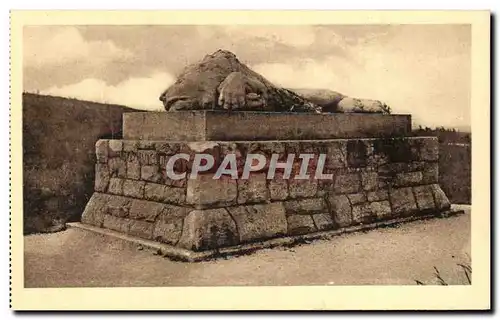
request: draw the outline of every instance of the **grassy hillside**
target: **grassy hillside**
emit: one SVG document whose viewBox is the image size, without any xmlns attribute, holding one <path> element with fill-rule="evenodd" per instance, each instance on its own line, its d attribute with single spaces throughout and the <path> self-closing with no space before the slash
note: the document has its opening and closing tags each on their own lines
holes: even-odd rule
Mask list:
<svg viewBox="0 0 500 320">
<path fill-rule="evenodd" d="M 25 93 L 23 97 L 23 155 L 24 227 L 25 233 L 47 231 L 65 221 L 74 221 L 79 219 L 85 205 L 93 192 L 94 168 L 95 159 L 94 146 L 96 141 L 100 138 L 121 138 L 122 113 L 136 111 L 126 107 L 115 105 L 109 105 L 63 98 Z"/>
</svg>

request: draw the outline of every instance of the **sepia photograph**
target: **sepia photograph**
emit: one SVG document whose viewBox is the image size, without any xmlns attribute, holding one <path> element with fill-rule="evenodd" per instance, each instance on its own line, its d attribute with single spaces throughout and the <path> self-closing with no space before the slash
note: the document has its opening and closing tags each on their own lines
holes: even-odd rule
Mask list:
<svg viewBox="0 0 500 320">
<path fill-rule="evenodd" d="M 184 13 L 176 24 L 171 12 L 163 22 L 148 16 L 105 13 L 83 14 L 71 24 L 77 13 L 54 13 L 53 20 L 41 14 L 18 12 L 11 40 L 19 61 L 12 68 L 20 73 L 13 80 L 12 120 L 16 116 L 12 154 L 15 202 L 11 211 L 15 248 L 17 292 L 49 297 L 71 288 L 93 295 L 92 290 L 133 290 L 158 295 L 161 289 L 172 293 L 182 287 L 204 299 L 205 288 L 240 290 L 281 290 L 309 295 L 308 290 L 335 290 L 335 295 L 376 290 L 406 289 L 421 299 L 431 299 L 428 289 L 451 298 L 468 300 L 473 289 L 481 292 L 479 305 L 489 309 L 489 185 L 485 179 L 489 179 L 489 73 L 478 73 L 489 68 L 489 12 L 462 14 L 392 12 L 372 20 L 360 12 L 325 23 L 326 13 L 296 23 L 283 12 L 279 22 L 270 22 L 271 14 L 242 12 L 239 24 L 234 17 L 218 24 L 215 13 L 205 13 L 205 20 Z M 310 304 L 305 309 L 345 309 L 328 303 L 338 298 L 324 293 L 321 306 Z M 165 309 L 190 304 L 177 295 L 175 301 L 163 301 Z M 465 305 L 435 304 L 432 308 L 464 309 Z M 472 154 L 472 137 L 480 138 L 473 151 L 486 153 L 485 157 Z M 483 236 L 473 239 L 473 226 Z M 260 308 L 251 303 L 234 308 Z M 231 13 L 219 12 L 221 21 Z M 300 11 L 288 15 L 299 18 Z M 137 302 L 125 307 L 137 308 Z"/>
</svg>

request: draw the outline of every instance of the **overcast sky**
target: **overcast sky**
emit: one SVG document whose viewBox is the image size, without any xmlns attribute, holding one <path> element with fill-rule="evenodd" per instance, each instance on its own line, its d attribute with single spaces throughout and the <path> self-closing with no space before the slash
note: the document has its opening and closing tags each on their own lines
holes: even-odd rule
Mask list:
<svg viewBox="0 0 500 320">
<path fill-rule="evenodd" d="M 186 64 L 193 63 L 220 48 L 232 51 L 242 61 L 277 85 L 293 88 L 322 88 L 331 89 L 353 97 L 379 99 L 389 104 L 395 113 L 411 113 L 415 123 L 431 126 L 470 127 L 470 54 L 471 42 L 470 25 L 388 25 L 324 26 L 32 26 L 24 28 L 24 90 L 102 102 L 116 103 L 147 110 L 161 109 L 159 94 L 174 81 L 176 76 Z"/>
</svg>

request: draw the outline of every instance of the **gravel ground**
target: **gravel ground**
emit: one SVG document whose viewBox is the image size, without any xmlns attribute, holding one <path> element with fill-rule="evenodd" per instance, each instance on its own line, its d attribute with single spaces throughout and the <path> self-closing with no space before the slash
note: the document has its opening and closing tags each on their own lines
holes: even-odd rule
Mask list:
<svg viewBox="0 0 500 320">
<path fill-rule="evenodd" d="M 465 273 L 456 263 L 470 264 L 470 207 L 461 207 L 466 210 L 465 214 L 447 218 L 413 222 L 393 227 L 343 235 L 291 248 L 279 248 L 262 250 L 249 255 L 196 263 L 175 262 L 138 248 L 124 241 L 73 228 L 58 233 L 25 236 L 25 287 L 100 287 L 123 286 L 196 286 L 251 285 L 354 285 L 377 284 L 416 284 L 415 279 L 427 284 L 436 284 L 435 267 L 439 270 L 442 278 L 449 284 L 467 284 Z"/>
</svg>

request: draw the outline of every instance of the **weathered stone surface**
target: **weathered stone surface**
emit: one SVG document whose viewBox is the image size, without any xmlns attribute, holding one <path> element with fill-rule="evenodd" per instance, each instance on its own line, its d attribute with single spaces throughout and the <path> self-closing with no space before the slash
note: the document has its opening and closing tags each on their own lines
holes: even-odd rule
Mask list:
<svg viewBox="0 0 500 320">
<path fill-rule="evenodd" d="M 285 200 L 288 196 L 288 184 L 286 179 L 283 179 L 283 175 L 277 172 L 274 178 L 274 179 L 268 181 L 268 186 L 270 194 L 270 198 L 273 200 Z"/>
<path fill-rule="evenodd" d="M 237 180 L 238 196 L 237 200 L 239 204 L 252 203 L 268 201 L 270 199 L 270 195 L 267 186 L 266 173 L 259 173 L 257 174 L 253 174 L 249 176 L 249 179 L 241 179 Z"/>
<path fill-rule="evenodd" d="M 196 251 L 223 247 L 235 245 L 239 243 L 239 236 L 237 230 L 236 224 L 224 207 L 219 209 L 197 210 L 191 211 L 184 220 L 182 235 L 179 241 L 178 246 Z"/>
<path fill-rule="evenodd" d="M 108 157 L 108 140 L 98 140 L 95 145 L 96 154 L 96 158 L 98 163 L 107 163 Z"/>
<path fill-rule="evenodd" d="M 104 218 L 102 227 L 108 229 L 124 233 L 129 233 L 130 220 L 125 218 L 121 218 L 110 215 L 105 215 Z"/>
<path fill-rule="evenodd" d="M 434 198 L 433 194 L 433 190 L 431 186 L 427 185 L 425 186 L 417 186 L 413 188 L 414 193 L 416 200 L 418 208 L 421 211 L 430 210 L 435 208 Z"/>
<path fill-rule="evenodd" d="M 127 166 L 126 161 L 118 157 L 114 157 L 116 158 L 110 158 L 108 162 L 108 164 L 110 172 L 110 176 L 112 177 L 125 178 L 127 177 L 126 172 Z"/>
<path fill-rule="evenodd" d="M 180 148 L 180 144 L 179 143 L 165 142 L 155 142 L 155 150 L 160 154 L 164 154 L 168 156 L 171 156 L 179 152 Z"/>
<path fill-rule="evenodd" d="M 124 180 L 123 187 L 123 195 L 129 197 L 138 198 L 142 199 L 144 196 L 144 190 L 145 182 L 143 181 L 128 180 Z"/>
<path fill-rule="evenodd" d="M 120 196 L 108 196 L 107 201 L 105 205 L 107 208 L 106 213 L 114 216 L 123 218 L 127 217 L 130 209 L 130 205 L 133 200 L 133 199 L 128 198 Z"/>
<path fill-rule="evenodd" d="M 368 191 L 376 190 L 378 187 L 378 173 L 376 172 L 368 171 L 364 171 L 362 172 L 361 173 L 361 178 L 363 189 L 363 190 Z"/>
<path fill-rule="evenodd" d="M 410 214 L 416 211 L 417 207 L 411 187 L 407 187 L 405 188 L 397 188 L 391 189 L 389 193 L 390 195 L 390 200 L 392 208 L 393 213 L 397 215 L 403 214 L 404 215 Z"/>
<path fill-rule="evenodd" d="M 193 205 L 197 208 L 204 208 L 216 206 L 225 206 L 233 204 L 236 204 L 237 192 L 237 181 L 223 176 L 219 179 L 212 179 L 212 175 L 198 175 L 197 179 L 189 179 L 187 184 L 186 203 Z"/>
<path fill-rule="evenodd" d="M 107 189 L 109 182 L 110 177 L 109 172 L 108 166 L 105 164 L 96 163 L 95 168 L 95 177 L 94 190 L 97 192 L 105 192 Z"/>
<path fill-rule="evenodd" d="M 146 183 L 145 188 L 144 195 L 145 199 L 167 203 L 180 204 L 184 204 L 186 196 L 185 195 L 185 189 L 181 188 L 177 188 L 159 184 L 153 183 Z"/>
<path fill-rule="evenodd" d="M 359 191 L 361 182 L 359 173 L 348 173 L 350 174 L 345 174 L 337 175 L 335 178 L 335 183 L 334 188 L 335 192 L 344 194 L 349 193 L 355 193 Z"/>
<path fill-rule="evenodd" d="M 414 140 L 414 143 L 418 143 L 419 145 L 418 160 L 425 161 L 437 161 L 439 158 L 439 145 L 437 137 L 426 137 L 418 140 Z"/>
<path fill-rule="evenodd" d="M 108 196 L 105 194 L 94 192 L 86 206 L 82 215 L 81 221 L 84 223 L 94 225 L 99 227 L 102 226 L 103 219 L 106 212 L 106 204 L 108 201 Z"/>
<path fill-rule="evenodd" d="M 138 141 L 136 140 L 122 140 L 123 146 L 123 152 L 125 152 L 136 153 L 138 149 Z"/>
<path fill-rule="evenodd" d="M 376 202 L 372 202 L 369 204 L 371 212 L 379 219 L 385 219 L 390 217 L 392 212 L 391 207 L 389 201 L 374 201 Z"/>
<path fill-rule="evenodd" d="M 162 176 L 159 171 L 159 169 L 158 165 L 144 165 L 142 166 L 141 167 L 141 180 L 149 181 L 154 182 L 158 182 L 161 180 Z"/>
<path fill-rule="evenodd" d="M 337 196 L 332 196 L 328 197 L 328 201 L 330 206 L 331 212 L 332 215 L 336 224 L 341 227 L 344 227 L 352 224 L 352 208 L 348 198 L 344 195 Z"/>
<path fill-rule="evenodd" d="M 410 132 L 411 117 L 407 115 L 391 115 L 339 113 L 312 114 L 304 113 L 277 113 L 257 112 L 245 113 L 241 112 L 207 111 L 177 112 L 137 112 L 123 114 L 123 131 L 124 139 L 152 140 L 183 141 L 220 141 L 295 140 L 326 139 L 361 137 L 372 137 L 395 134 L 406 134 Z"/>
<path fill-rule="evenodd" d="M 293 215 L 287 217 L 288 225 L 288 234 L 293 235 L 297 235 L 304 234 L 317 231 L 312 218 L 310 215 Z"/>
<path fill-rule="evenodd" d="M 164 209 L 164 204 L 159 203 L 150 201 L 142 200 L 133 200 L 130 207 L 129 214 L 129 218 L 136 220 L 145 220 L 151 222 L 155 221 L 158 216 Z"/>
<path fill-rule="evenodd" d="M 151 140 L 140 140 L 137 142 L 137 146 L 139 150 L 155 150 L 155 141 Z"/>
<path fill-rule="evenodd" d="M 317 228 L 317 229 L 321 231 L 333 229 L 334 227 L 334 223 L 330 214 L 328 213 L 324 213 L 320 214 L 316 214 L 312 215 L 312 217 Z"/>
<path fill-rule="evenodd" d="M 312 197 L 316 195 L 318 188 L 318 180 L 314 179 L 290 179 L 288 188 L 289 192 L 289 198 L 299 198 Z"/>
<path fill-rule="evenodd" d="M 119 178 L 111 178 L 109 182 L 108 190 L 108 194 L 109 193 L 117 195 L 122 195 L 123 193 L 123 186 L 124 180 Z"/>
<path fill-rule="evenodd" d="M 130 235 L 140 237 L 146 239 L 152 239 L 153 237 L 153 232 L 154 224 L 150 222 L 145 221 L 141 221 L 133 220 L 130 223 L 128 232 Z"/>
<path fill-rule="evenodd" d="M 141 167 L 138 160 L 137 156 L 133 153 L 129 153 L 127 161 L 127 178 L 137 180 L 139 180 L 141 176 Z"/>
<path fill-rule="evenodd" d="M 352 210 L 353 222 L 358 223 L 368 223 L 373 221 L 374 219 L 374 215 L 372 212 L 371 207 L 369 203 L 362 203 L 364 204 L 354 205 L 352 206 Z"/>
<path fill-rule="evenodd" d="M 365 193 L 354 193 L 356 194 L 351 194 L 347 195 L 352 206 L 353 205 L 354 205 L 362 203 L 367 201 L 367 197 L 366 197 Z"/>
<path fill-rule="evenodd" d="M 396 174 L 394 182 L 394 185 L 400 187 L 407 186 L 411 186 L 421 184 L 422 180 L 423 177 L 422 172 L 405 172 Z"/>
<path fill-rule="evenodd" d="M 367 160 L 367 148 L 365 142 L 361 140 L 348 139 L 347 144 L 347 163 L 349 167 L 362 167 L 366 166 Z"/>
<path fill-rule="evenodd" d="M 422 173 L 423 175 L 422 180 L 422 184 L 434 184 L 438 183 L 439 179 L 439 171 L 438 162 L 426 162 Z"/>
<path fill-rule="evenodd" d="M 112 157 L 116 157 L 120 156 L 123 149 L 123 141 L 121 140 L 109 140 L 108 144 L 109 148 L 109 156 Z"/>
<path fill-rule="evenodd" d="M 322 145 L 326 152 L 326 156 L 325 167 L 331 169 L 343 168 L 347 166 L 347 141 L 336 141 L 334 142 L 329 142 Z"/>
<path fill-rule="evenodd" d="M 369 202 L 387 200 L 389 197 L 389 195 L 387 190 L 377 190 L 379 191 L 368 192 L 367 195 L 367 199 Z"/>
<path fill-rule="evenodd" d="M 182 231 L 183 219 L 177 219 L 166 222 L 162 220 L 159 220 L 155 222 L 152 235 L 152 239 L 160 242 L 169 244 L 176 245 L 181 235 Z"/>
<path fill-rule="evenodd" d="M 277 202 L 268 204 L 231 207 L 227 209 L 235 221 L 239 232 L 240 242 L 244 242 L 263 239 L 286 234 L 287 232 L 287 222 L 285 214 L 285 210 L 282 203 Z"/>
<path fill-rule="evenodd" d="M 432 187 L 433 192 L 435 201 L 436 208 L 439 210 L 447 210 L 450 208 L 450 204 L 449 200 L 446 195 L 438 184 L 433 184 Z"/>
<path fill-rule="evenodd" d="M 137 156 L 140 164 L 144 166 L 147 165 L 157 165 L 158 163 L 158 159 L 157 152 L 154 150 L 140 150 L 137 152 Z"/>
<path fill-rule="evenodd" d="M 293 200 L 289 200 L 283 202 L 287 215 L 300 214 L 304 214 L 309 215 L 315 213 L 322 213 L 328 210 L 324 198 L 307 198 L 309 199 Z"/>
<path fill-rule="evenodd" d="M 427 162 L 421 161 L 413 161 L 408 164 L 408 171 L 412 172 L 415 171 L 422 171 L 425 169 L 426 163 Z"/>
</svg>

